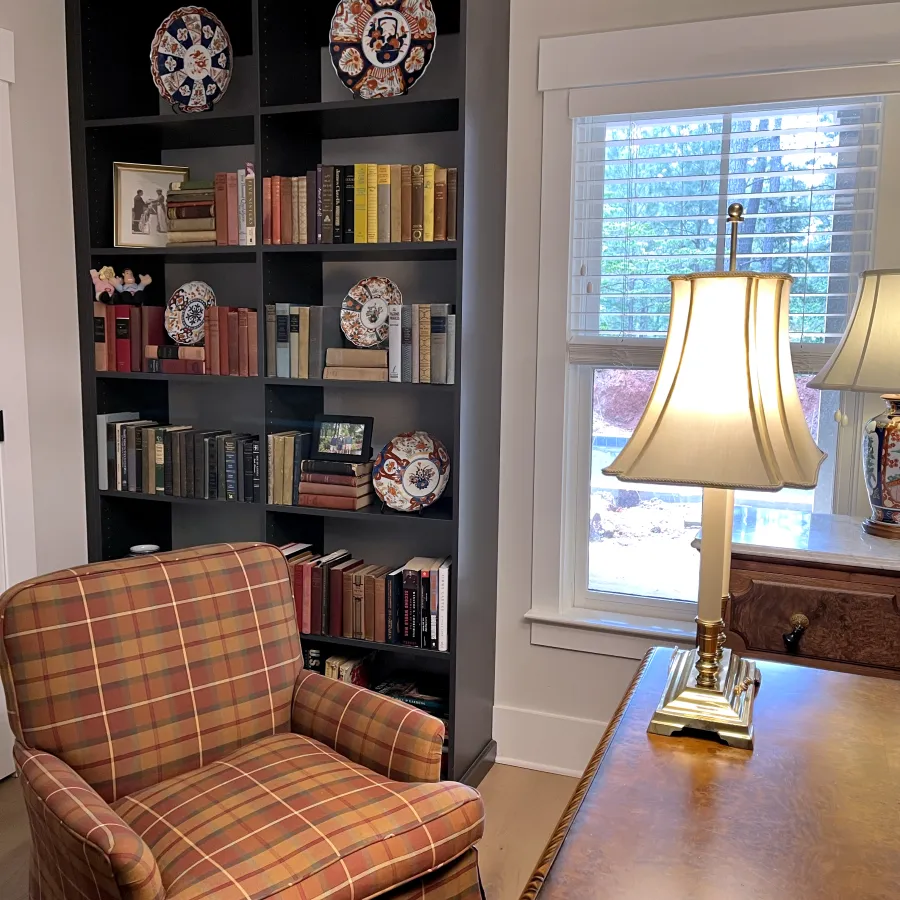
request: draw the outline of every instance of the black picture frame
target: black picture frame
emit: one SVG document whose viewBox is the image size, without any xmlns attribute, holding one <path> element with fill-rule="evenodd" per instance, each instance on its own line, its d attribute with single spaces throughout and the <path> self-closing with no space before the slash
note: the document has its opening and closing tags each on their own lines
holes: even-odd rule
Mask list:
<svg viewBox="0 0 900 900">
<path fill-rule="evenodd" d="M 313 424 L 312 443 L 310 459 L 340 461 L 355 463 L 365 463 L 370 461 L 372 456 L 372 449 L 371 445 L 374 422 L 374 418 L 342 415 L 324 414 L 317 414 Z M 358 448 L 358 452 L 327 451 L 320 449 L 323 441 L 333 440 L 340 437 L 329 433 L 335 430 L 328 427 L 341 425 L 356 426 L 362 428 L 361 443 L 354 441 Z"/>
</svg>

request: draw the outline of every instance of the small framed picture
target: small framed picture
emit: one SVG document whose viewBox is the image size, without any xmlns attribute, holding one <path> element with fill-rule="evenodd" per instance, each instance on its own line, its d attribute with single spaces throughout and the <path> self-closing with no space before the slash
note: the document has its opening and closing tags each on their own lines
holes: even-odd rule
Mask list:
<svg viewBox="0 0 900 900">
<path fill-rule="evenodd" d="M 189 168 L 180 167 L 114 162 L 114 247 L 143 248 L 166 247 L 168 240 L 168 220 L 167 197 L 171 184 L 182 182 L 189 179 Z"/>
<path fill-rule="evenodd" d="M 374 419 L 370 417 L 361 417 L 321 414 L 316 416 L 313 428 L 311 458 L 322 460 L 336 460 L 359 463 L 369 462 L 372 454 L 371 443 Z"/>
</svg>

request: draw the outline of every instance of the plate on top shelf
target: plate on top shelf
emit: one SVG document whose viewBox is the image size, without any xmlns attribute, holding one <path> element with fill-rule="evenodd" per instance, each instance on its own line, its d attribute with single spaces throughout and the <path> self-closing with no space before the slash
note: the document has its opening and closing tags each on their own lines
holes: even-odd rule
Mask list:
<svg viewBox="0 0 900 900">
<path fill-rule="evenodd" d="M 334 68 L 341 80 L 355 96 L 366 99 L 402 96 L 421 78 L 431 58 L 436 38 L 435 14 L 430 0 L 341 0 L 337 6 L 331 23 L 330 51 Z"/>
<path fill-rule="evenodd" d="M 205 329 L 205 314 L 207 308 L 216 304 L 216 298 L 212 288 L 204 281 L 192 281 L 184 284 L 175 291 L 168 301 L 164 319 L 166 331 L 177 345 L 196 345 L 204 339 Z"/>
<path fill-rule="evenodd" d="M 450 457 L 442 442 L 425 432 L 417 431 L 397 435 L 382 449 L 376 458 L 373 469 L 373 485 L 378 496 L 390 508 L 403 512 L 416 512 L 434 504 L 444 492 L 450 477 Z"/>
<path fill-rule="evenodd" d="M 202 7 L 189 6 L 177 9 L 168 16 L 158 28 L 152 43 L 150 56 L 152 76 L 160 95 L 180 111 L 190 113 L 209 111 L 221 99 L 228 87 L 231 77 L 233 60 L 230 39 L 222 23 L 213 13 Z"/>
<path fill-rule="evenodd" d="M 402 295 L 398 287 L 388 277 L 374 276 L 360 281 L 349 290 L 342 304 L 341 327 L 344 334 L 353 345 L 362 348 L 372 348 L 377 347 L 387 340 L 389 332 L 388 313 L 389 306 L 402 304 Z"/>
</svg>

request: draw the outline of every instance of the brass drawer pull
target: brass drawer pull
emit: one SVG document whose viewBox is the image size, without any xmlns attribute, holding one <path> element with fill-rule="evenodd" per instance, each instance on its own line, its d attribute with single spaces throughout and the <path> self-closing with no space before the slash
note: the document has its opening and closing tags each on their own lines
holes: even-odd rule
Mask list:
<svg viewBox="0 0 900 900">
<path fill-rule="evenodd" d="M 782 635 L 785 648 L 788 654 L 796 654 L 799 650 L 800 641 L 802 637 L 809 625 L 809 620 L 803 613 L 795 613 L 790 618 L 789 623 L 792 629 L 791 631 Z"/>
</svg>

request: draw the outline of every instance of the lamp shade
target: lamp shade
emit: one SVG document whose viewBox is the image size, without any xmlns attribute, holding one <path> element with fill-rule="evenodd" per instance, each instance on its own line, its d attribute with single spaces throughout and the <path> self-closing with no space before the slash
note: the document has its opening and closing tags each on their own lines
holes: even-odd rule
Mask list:
<svg viewBox="0 0 900 900">
<path fill-rule="evenodd" d="M 859 392 L 886 393 L 896 392 L 900 383 L 900 270 L 874 270 L 862 273 L 856 300 L 848 325 L 840 342 L 829 360 L 818 375 L 808 383 L 810 387 L 825 390 L 845 390 Z"/>
<path fill-rule="evenodd" d="M 824 455 L 812 440 L 801 408 L 792 369 L 788 339 L 789 276 L 734 272 L 671 276 L 672 298 L 668 335 L 657 379 L 647 406 L 629 441 L 604 473 L 629 481 L 774 491 L 786 486 L 814 488 Z"/>
</svg>

